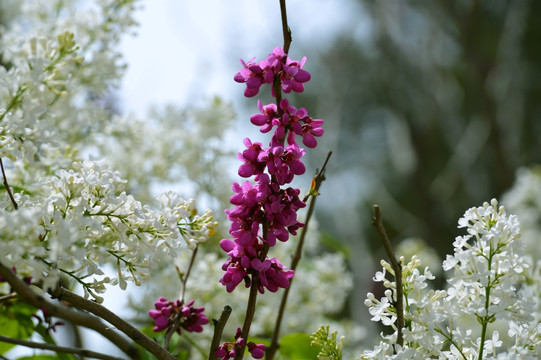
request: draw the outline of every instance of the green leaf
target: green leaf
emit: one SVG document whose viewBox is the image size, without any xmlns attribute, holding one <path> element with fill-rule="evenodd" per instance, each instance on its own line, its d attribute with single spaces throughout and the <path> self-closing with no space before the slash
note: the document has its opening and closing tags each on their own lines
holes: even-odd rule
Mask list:
<svg viewBox="0 0 541 360">
<path fill-rule="evenodd" d="M 21 302 L 12 302 L 7 306 L 3 305 L 0 309 L 0 327 L 2 335 L 12 338 L 25 340 L 29 338 L 34 331 L 34 325 L 31 317 L 37 310 L 33 307 Z M 11 344 L 0 342 L 0 354 L 4 354 L 16 345 Z"/>
<path fill-rule="evenodd" d="M 30 356 L 26 356 L 18 358 L 17 360 L 58 360 L 58 357 L 55 355 L 32 355 Z"/>
<path fill-rule="evenodd" d="M 294 333 L 283 336 L 280 340 L 280 345 L 278 349 L 279 353 L 283 355 L 286 358 L 292 360 L 312 360 L 317 359 L 318 354 L 320 349 L 315 348 L 310 345 L 311 341 L 310 334 L 302 333 Z"/>
</svg>

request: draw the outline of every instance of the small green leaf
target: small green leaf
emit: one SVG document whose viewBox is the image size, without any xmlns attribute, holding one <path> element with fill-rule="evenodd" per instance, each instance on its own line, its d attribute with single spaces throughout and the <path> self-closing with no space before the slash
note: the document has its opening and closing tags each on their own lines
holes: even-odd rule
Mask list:
<svg viewBox="0 0 541 360">
<path fill-rule="evenodd" d="M 286 358 L 292 360 L 312 360 L 317 359 L 318 354 L 320 349 L 312 347 L 311 344 L 310 334 L 300 333 L 294 333 L 283 336 L 280 340 L 280 345 L 278 351 Z"/>
</svg>

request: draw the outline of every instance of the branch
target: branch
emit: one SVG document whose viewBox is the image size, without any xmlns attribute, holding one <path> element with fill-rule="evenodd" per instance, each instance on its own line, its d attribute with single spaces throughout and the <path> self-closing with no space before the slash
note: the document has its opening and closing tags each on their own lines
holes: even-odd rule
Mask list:
<svg viewBox="0 0 541 360">
<path fill-rule="evenodd" d="M 166 359 L 175 360 L 175 357 L 169 353 L 166 349 L 130 324 L 105 307 L 92 301 L 86 299 L 62 287 L 59 287 L 50 294 L 55 298 L 67 302 L 76 308 L 90 312 L 102 319 L 108 322 L 125 334 L 135 342 L 153 354 L 159 359 L 166 360 Z"/>
<path fill-rule="evenodd" d="M 114 344 L 131 358 L 135 359 L 139 359 L 140 354 L 138 348 L 118 333 L 105 324 L 98 318 L 85 313 L 73 310 L 65 306 L 57 305 L 48 301 L 40 295 L 36 293 L 21 279 L 9 268 L 0 263 L 0 274 L 4 280 L 8 282 L 13 290 L 18 294 L 21 300 L 38 309 L 44 308 L 50 315 L 70 321 L 71 323 L 86 327 L 99 333 Z"/>
<path fill-rule="evenodd" d="M 291 266 L 291 270 L 295 270 L 299 262 L 302 255 L 302 250 L 310 219 L 311 219 L 315 206 L 316 198 L 321 184 L 325 179 L 325 169 L 332 152 L 329 152 L 323 165 L 320 171 L 316 173 L 313 179 L 311 188 L 309 192 L 302 201 L 306 202 L 308 197 L 312 195 L 310 202 L 307 215 L 305 222 L 305 225 L 302 230 L 295 254 L 294 254 Z M 282 297 L 275 326 L 273 333 L 270 347 L 266 349 L 266 360 L 272 360 L 279 346 L 278 341 L 281 324 L 285 310 L 289 292 L 291 288 L 294 278 L 292 278 Z"/>
<path fill-rule="evenodd" d="M 3 178 L 3 183 L 11 201 L 13 205 L 15 210 L 19 209 L 18 208 L 18 205 L 14 198 L 14 197 L 9 186 L 5 172 L 3 162 L 1 158 L 0 159 L 0 166 Z"/>
<path fill-rule="evenodd" d="M 232 308 L 228 305 L 226 305 L 223 310 L 219 319 L 218 320 L 213 319 L 214 328 L 214 332 L 208 357 L 208 360 L 216 359 L 216 356 L 214 354 L 219 347 L 223 330 L 232 311 Z"/>
<path fill-rule="evenodd" d="M 286 4 L 285 0 L 280 0 L 281 19 L 284 42 L 283 49 L 286 54 L 288 54 L 290 45 L 292 41 L 292 38 L 291 31 L 288 25 L 287 19 Z"/>
<path fill-rule="evenodd" d="M 372 220 L 372 225 L 374 225 L 380 237 L 391 263 L 391 265 L 395 274 L 396 292 L 397 299 L 396 299 L 397 323 L 397 344 L 403 346 L 403 339 L 402 330 L 404 326 L 403 290 L 402 283 L 402 272 L 401 265 L 396 258 L 389 239 L 383 224 L 381 214 L 381 210 L 378 205 L 374 205 L 375 215 Z"/>
<path fill-rule="evenodd" d="M 256 305 L 256 301 L 258 292 L 259 280 L 258 273 L 256 272 L 251 275 L 251 283 L 247 305 L 244 320 L 240 337 L 244 339 L 246 343 L 247 342 L 252 321 L 255 313 Z M 242 360 L 245 352 L 246 345 L 239 348 L 234 359 L 237 360 Z M 263 225 L 262 235 L 263 239 L 267 239 L 269 224 L 266 220 Z M 265 246 L 262 251 L 260 256 L 262 262 L 265 258 L 269 249 L 268 243 L 265 243 Z"/>
<path fill-rule="evenodd" d="M 77 348 L 67 347 L 50 344 L 43 343 L 39 343 L 23 340 L 11 338 L 0 335 L 0 342 L 8 343 L 18 345 L 24 346 L 30 348 L 38 349 L 49 350 L 56 352 L 65 353 L 70 353 L 75 355 L 79 355 L 92 358 L 108 360 L 124 360 L 120 358 L 95 352 L 90 350 Z"/>
</svg>

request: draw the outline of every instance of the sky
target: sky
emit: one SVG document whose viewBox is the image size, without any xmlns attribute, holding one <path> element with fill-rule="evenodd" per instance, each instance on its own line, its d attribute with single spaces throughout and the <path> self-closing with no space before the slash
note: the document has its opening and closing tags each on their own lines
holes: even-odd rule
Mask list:
<svg viewBox="0 0 541 360">
<path fill-rule="evenodd" d="M 239 59 L 264 58 L 276 46 L 282 46 L 282 40 L 279 1 L 229 0 L 207 0 L 203 1 L 177 0 L 141 1 L 143 8 L 136 17 L 140 24 L 137 37 L 125 36 L 121 46 L 128 68 L 119 93 L 123 112 L 144 114 L 149 106 L 171 103 L 178 105 L 198 104 L 206 98 L 218 95 L 234 104 L 240 97 L 244 88 L 233 81 L 233 76 L 240 68 Z M 357 20 L 349 0 L 312 0 L 308 1 L 291 1 L 287 4 L 289 21 L 294 36 L 290 54 L 294 58 L 301 58 L 302 54 L 296 54 L 296 43 L 312 41 L 329 42 L 335 31 L 354 26 Z"/>
</svg>

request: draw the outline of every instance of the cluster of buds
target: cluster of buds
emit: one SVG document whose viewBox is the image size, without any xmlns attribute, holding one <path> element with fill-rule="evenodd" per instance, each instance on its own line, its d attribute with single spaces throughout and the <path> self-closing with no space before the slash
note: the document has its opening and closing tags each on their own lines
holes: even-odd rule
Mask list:
<svg viewBox="0 0 541 360">
<path fill-rule="evenodd" d="M 152 329 L 157 332 L 165 330 L 174 325 L 175 319 L 179 318 L 180 323 L 176 330 L 180 336 L 182 327 L 189 332 L 202 332 L 202 326 L 210 322 L 203 312 L 205 307 L 193 307 L 194 299 L 185 304 L 180 300 L 172 301 L 162 297 L 160 297 L 155 303 L 155 309 L 149 310 L 149 315 L 154 319 L 155 327 Z"/>
<path fill-rule="evenodd" d="M 216 349 L 215 355 L 223 360 L 227 360 L 235 357 L 237 351 L 242 351 L 245 345 L 246 345 L 253 358 L 258 359 L 263 358 L 265 349 L 265 346 L 260 344 L 256 344 L 252 342 L 246 343 L 245 339 L 241 338 L 241 328 L 237 328 L 234 342 L 226 342 L 220 345 L 217 351 Z"/>
</svg>

